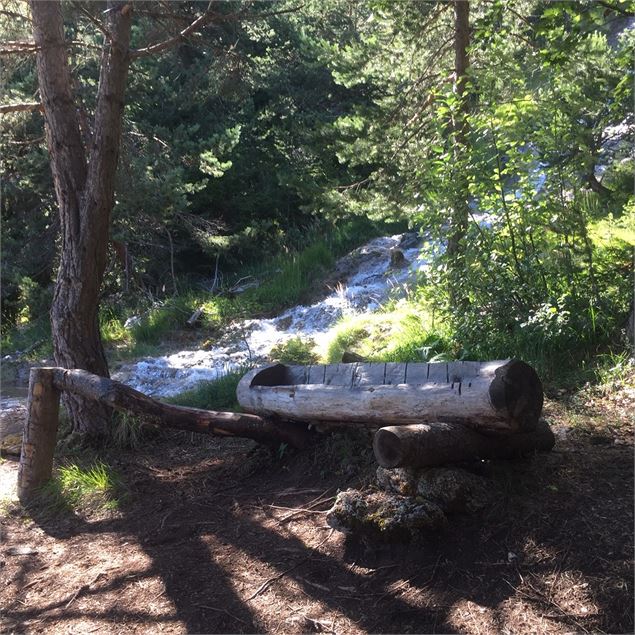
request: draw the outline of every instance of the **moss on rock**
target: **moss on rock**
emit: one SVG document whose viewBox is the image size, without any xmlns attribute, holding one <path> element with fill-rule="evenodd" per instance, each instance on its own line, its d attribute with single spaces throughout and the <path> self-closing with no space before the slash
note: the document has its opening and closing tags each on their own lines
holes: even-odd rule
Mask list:
<svg viewBox="0 0 635 635">
<path fill-rule="evenodd" d="M 436 530 L 444 526 L 448 520 L 439 506 L 429 500 L 421 500 L 381 491 L 369 493 L 351 489 L 339 493 L 333 506 L 327 515 L 327 523 L 338 531 L 385 539 L 399 539 L 412 538 L 426 530 Z"/>
</svg>

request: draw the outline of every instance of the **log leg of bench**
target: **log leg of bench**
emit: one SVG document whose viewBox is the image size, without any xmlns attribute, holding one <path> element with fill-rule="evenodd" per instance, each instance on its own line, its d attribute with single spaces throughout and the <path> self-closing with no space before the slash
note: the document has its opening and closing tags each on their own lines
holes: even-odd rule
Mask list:
<svg viewBox="0 0 635 635">
<path fill-rule="evenodd" d="M 38 488 L 52 477 L 53 456 L 57 438 L 60 392 L 54 385 L 54 368 L 33 368 L 30 373 L 30 377 L 27 410 L 27 418 L 24 429 L 18 476 L 18 496 L 21 502 L 25 503 L 32 497 Z"/>
</svg>

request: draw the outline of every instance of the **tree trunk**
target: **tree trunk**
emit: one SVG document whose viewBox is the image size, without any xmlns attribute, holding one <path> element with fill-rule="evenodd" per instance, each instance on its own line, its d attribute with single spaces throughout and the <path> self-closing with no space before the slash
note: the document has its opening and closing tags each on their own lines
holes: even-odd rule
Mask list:
<svg viewBox="0 0 635 635">
<path fill-rule="evenodd" d="M 245 411 L 265 416 L 275 415 L 284 419 L 335 423 L 339 425 L 364 425 L 377 428 L 392 423 L 401 424 L 437 421 L 460 423 L 476 428 L 505 433 L 533 429 L 542 411 L 543 397 L 542 386 L 536 372 L 528 365 L 518 360 L 489 362 L 336 364 L 332 365 L 300 366 L 275 365 L 251 371 L 242 378 L 237 388 L 238 401 Z"/>
<path fill-rule="evenodd" d="M 468 48 L 470 43 L 469 22 L 469 2 L 465 0 L 455 0 L 454 5 L 455 20 L 454 24 L 455 32 L 454 42 L 455 58 L 454 88 L 459 104 L 451 125 L 451 132 L 453 140 L 453 153 L 454 159 L 451 210 L 447 248 L 450 301 L 452 305 L 460 307 L 465 305 L 466 297 L 459 289 L 464 266 L 464 257 L 465 249 L 464 242 L 467 231 L 469 215 L 469 187 L 468 176 L 466 172 L 468 145 L 467 139 L 469 107 L 467 88 L 467 73 L 469 66 Z"/>
<path fill-rule="evenodd" d="M 555 443 L 554 435 L 546 422 L 540 420 L 533 431 L 501 437 L 486 436 L 460 424 L 440 423 L 385 427 L 377 431 L 374 438 L 373 447 L 376 459 L 383 468 L 412 467 L 429 467 L 482 459 L 508 459 L 537 451 L 549 451 Z"/>
<path fill-rule="evenodd" d="M 109 2 L 107 30 L 111 39 L 105 38 L 103 46 L 92 143 L 86 156 L 71 88 L 72 84 L 64 36 L 60 2 L 31 0 L 34 36 L 37 47 L 37 71 L 46 124 L 46 134 L 61 223 L 61 258 L 51 310 L 52 333 L 55 359 L 59 367 L 84 369 L 102 376 L 108 376 L 108 368 L 100 337 L 98 318 L 99 293 L 106 264 L 111 212 L 114 200 L 114 180 L 118 157 L 126 80 L 129 63 L 130 5 L 124 2 Z M 110 409 L 79 397 L 67 395 L 65 401 L 75 431 L 97 434 L 105 432 L 110 416 Z"/>
</svg>

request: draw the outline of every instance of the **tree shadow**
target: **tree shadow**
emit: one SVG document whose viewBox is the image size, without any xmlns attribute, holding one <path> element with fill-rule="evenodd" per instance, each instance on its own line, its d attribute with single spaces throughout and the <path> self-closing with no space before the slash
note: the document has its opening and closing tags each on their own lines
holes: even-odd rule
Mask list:
<svg viewBox="0 0 635 635">
<path fill-rule="evenodd" d="M 314 488 L 318 477 L 299 461 L 271 475 L 271 465 L 239 481 L 226 476 L 242 458 L 233 457 L 173 482 L 145 472 L 134 472 L 132 480 L 142 493 L 128 503 L 123 518 L 89 523 L 74 516 L 65 525 L 32 511 L 34 519 L 48 534 L 62 538 L 83 533 L 119 532 L 131 537 L 151 560 L 150 572 L 162 580 L 176 620 L 190 632 L 263 632 L 274 628 L 261 615 L 262 602 L 290 605 L 305 597 L 367 632 L 464 632 L 453 611 L 467 602 L 486 611 L 489 630 L 500 631 L 519 628 L 507 609 L 510 601 L 521 601 L 534 612 L 575 631 L 629 632 L 633 625 L 630 556 L 632 545 L 632 456 L 630 450 L 606 445 L 592 449 L 573 446 L 513 464 L 491 463 L 484 468 L 498 485 L 498 502 L 480 515 L 451 518 L 447 530 L 410 543 L 386 544 L 366 542 L 352 537 L 331 539 L 316 551 L 317 538 L 305 541 L 275 521 L 269 511 L 285 488 Z M 585 616 L 558 599 L 571 579 L 586 587 L 580 597 L 598 609 Z M 12 607 L 5 614 L 23 625 L 60 605 L 36 608 Z M 292 508 L 303 508 L 316 494 L 299 493 L 283 500 Z M 82 593 L 94 597 L 126 581 L 121 578 Z M 287 607 L 279 617 L 278 631 L 291 613 Z M 319 487 L 338 486 L 336 474 Z M 220 485 L 210 492 L 209 483 Z"/>
</svg>

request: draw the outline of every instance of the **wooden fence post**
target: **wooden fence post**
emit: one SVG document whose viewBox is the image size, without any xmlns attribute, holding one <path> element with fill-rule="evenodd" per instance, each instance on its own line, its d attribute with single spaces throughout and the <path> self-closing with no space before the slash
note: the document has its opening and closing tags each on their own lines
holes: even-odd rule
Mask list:
<svg viewBox="0 0 635 635">
<path fill-rule="evenodd" d="M 27 418 L 23 434 L 23 438 L 18 475 L 18 497 L 22 503 L 28 502 L 38 488 L 52 477 L 53 456 L 57 437 L 60 394 L 54 383 L 55 368 L 33 368 L 30 372 L 30 377 L 27 407 Z"/>
</svg>

